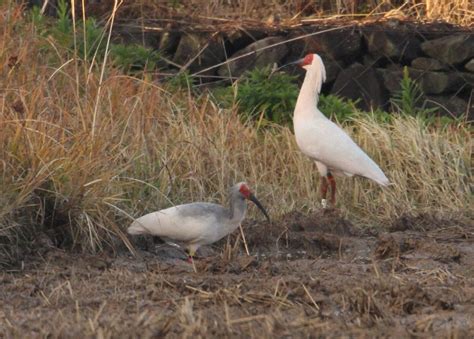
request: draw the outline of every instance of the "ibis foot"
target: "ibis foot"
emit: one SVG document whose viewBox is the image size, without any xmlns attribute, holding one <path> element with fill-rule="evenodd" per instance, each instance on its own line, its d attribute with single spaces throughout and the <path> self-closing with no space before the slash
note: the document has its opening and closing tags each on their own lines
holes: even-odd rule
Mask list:
<svg viewBox="0 0 474 339">
<path fill-rule="evenodd" d="M 196 249 L 192 247 L 188 248 L 187 247 L 186 251 L 188 255 L 188 259 L 187 260 L 192 266 L 195 273 L 197 273 L 197 270 L 194 261 L 194 256 L 196 252 Z"/>
<path fill-rule="evenodd" d="M 339 210 L 336 208 L 335 203 L 329 201 L 325 199 L 322 199 L 321 204 L 323 214 L 329 214 L 334 212 L 338 212 Z"/>
<path fill-rule="evenodd" d="M 335 209 L 335 203 L 327 200 L 326 199 L 322 199 L 321 201 L 321 205 L 322 209 L 326 210 Z"/>
<path fill-rule="evenodd" d="M 322 199 L 321 201 L 321 205 L 323 209 L 327 209 L 328 207 L 328 203 L 326 199 Z"/>
<path fill-rule="evenodd" d="M 187 260 L 188 263 L 191 264 L 193 269 L 196 274 L 197 272 L 197 270 L 195 265 L 193 256 L 189 256 Z"/>
</svg>

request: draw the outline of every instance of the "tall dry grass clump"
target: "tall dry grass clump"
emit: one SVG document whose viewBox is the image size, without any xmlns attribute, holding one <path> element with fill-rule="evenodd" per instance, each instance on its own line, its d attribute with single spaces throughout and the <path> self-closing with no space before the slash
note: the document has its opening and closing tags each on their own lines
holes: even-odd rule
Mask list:
<svg viewBox="0 0 474 339">
<path fill-rule="evenodd" d="M 425 0 L 424 4 L 426 12 L 426 19 L 431 20 L 441 20 L 454 23 L 465 25 L 472 25 L 474 22 L 474 3 L 469 0 Z"/>
<path fill-rule="evenodd" d="M 291 128 L 274 125 L 259 130 L 253 123 L 243 123 L 236 109 L 222 110 L 206 94 L 193 95 L 187 90 L 171 92 L 148 77 L 138 78 L 123 75 L 111 67 L 106 67 L 102 81 L 100 66 L 92 66 L 90 72 L 83 72 L 80 60 L 63 59 L 58 46 L 49 40 L 61 63 L 55 66 L 48 64 L 50 55 L 41 49 L 34 27 L 22 21 L 20 9 L 2 8 L 0 52 L 0 162 L 0 257 L 15 257 L 15 249 L 46 234 L 56 245 L 95 251 L 108 244 L 113 247 L 118 239 L 127 243 L 124 231 L 133 217 L 178 203 L 200 200 L 225 202 L 228 187 L 237 181 L 247 180 L 273 216 L 296 209 L 303 210 L 318 208 L 318 178 L 314 164 L 298 151 Z M 365 179 L 340 179 L 338 195 L 341 211 L 355 222 L 361 224 L 378 224 L 393 217 L 412 211 L 434 213 L 465 213 L 469 207 L 471 174 L 469 167 L 472 143 L 468 126 L 462 123 L 445 127 L 426 126 L 423 121 L 415 118 L 397 117 L 389 124 L 380 124 L 370 116 L 360 116 L 347 126 L 348 131 L 384 170 L 393 183 L 391 187 L 383 189 Z"/>
<path fill-rule="evenodd" d="M 160 18 L 185 17 L 196 21 L 209 19 L 230 20 L 248 20 L 270 24 L 293 24 L 298 23 L 302 20 L 341 19 L 370 19 L 384 17 L 394 17 L 432 22 L 440 20 L 451 23 L 466 26 L 472 26 L 474 22 L 474 3 L 470 0 L 422 0 L 400 1 L 391 0 L 377 1 L 355 0 L 317 1 L 290 0 L 269 2 L 262 0 L 249 1 L 245 0 L 216 0 L 172 1 L 165 5 L 155 0 L 139 0 L 123 4 L 120 16 L 126 18 L 142 18 L 153 19 Z M 98 6 L 91 6 L 100 13 L 107 13 L 107 9 L 111 11 L 112 1 Z"/>
</svg>

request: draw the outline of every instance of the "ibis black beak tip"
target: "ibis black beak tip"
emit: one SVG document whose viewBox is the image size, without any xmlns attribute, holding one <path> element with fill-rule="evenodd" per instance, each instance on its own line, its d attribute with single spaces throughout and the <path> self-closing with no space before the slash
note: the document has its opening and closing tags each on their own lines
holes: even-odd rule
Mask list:
<svg viewBox="0 0 474 339">
<path fill-rule="evenodd" d="M 269 216 L 265 209 L 258 199 L 251 193 L 249 197 L 247 198 L 250 200 L 258 207 L 265 216 L 268 222 L 269 220 L 270 222 L 270 218 Z"/>
</svg>

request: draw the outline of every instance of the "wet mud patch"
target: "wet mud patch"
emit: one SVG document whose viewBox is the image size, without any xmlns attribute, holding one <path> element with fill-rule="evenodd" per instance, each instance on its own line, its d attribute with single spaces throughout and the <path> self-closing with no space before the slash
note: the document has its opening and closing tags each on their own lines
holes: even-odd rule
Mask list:
<svg viewBox="0 0 474 339">
<path fill-rule="evenodd" d="M 438 242 L 434 239 L 411 233 L 394 232 L 396 233 L 383 233 L 379 235 L 376 246 L 373 253 L 376 258 L 383 259 L 389 258 L 408 259 L 431 259 L 443 262 L 459 262 L 461 257 L 461 253 L 455 246 L 448 244 Z"/>
<path fill-rule="evenodd" d="M 440 229 L 453 228 L 459 228 L 463 229 L 472 226 L 472 219 L 469 220 L 464 217 L 451 216 L 450 218 L 443 216 L 434 215 L 425 213 L 421 213 L 413 214 L 407 213 L 393 220 L 389 228 L 390 232 L 416 231 L 420 232 L 435 231 Z"/>
<path fill-rule="evenodd" d="M 249 221 L 243 225 L 249 256 L 239 231 L 211 247 L 203 247 L 195 261 L 196 273 L 181 250 L 153 240 L 144 248 L 137 246 L 137 257 L 125 251 L 110 255 L 80 255 L 53 248 L 30 257 L 17 267 L 0 273 L 0 332 L 7 337 L 57 336 L 109 336 L 232 337 L 331 336 L 374 337 L 390 335 L 396 337 L 470 337 L 474 330 L 474 225 L 467 223 L 437 223 L 436 227 L 414 227 L 381 230 L 375 234 L 358 229 L 334 211 L 318 211 L 309 215 L 291 213 L 269 224 Z"/>
<path fill-rule="evenodd" d="M 342 217 L 338 211 L 334 209 L 329 209 L 325 210 L 319 210 L 307 215 L 300 212 L 291 212 L 274 221 L 257 224 L 248 225 L 245 229 L 248 246 L 253 251 L 263 256 L 277 257 L 283 259 L 312 258 L 322 256 L 334 255 L 334 253 L 340 252 L 350 245 L 349 238 L 359 232 L 350 221 Z"/>
</svg>

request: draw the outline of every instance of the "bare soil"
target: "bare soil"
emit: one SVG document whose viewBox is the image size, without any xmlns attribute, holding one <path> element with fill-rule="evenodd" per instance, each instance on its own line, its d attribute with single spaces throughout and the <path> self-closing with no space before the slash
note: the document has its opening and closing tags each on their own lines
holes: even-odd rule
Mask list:
<svg viewBox="0 0 474 339">
<path fill-rule="evenodd" d="M 211 248 L 203 248 L 195 262 L 197 274 L 179 250 L 149 239 L 135 240 L 138 256 L 134 257 L 123 249 L 113 254 L 95 256 L 72 253 L 53 248 L 41 251 L 19 264 L 18 268 L 0 273 L 0 337 L 65 337 L 78 336 L 124 337 L 197 336 L 224 337 L 342 336 L 363 337 L 372 336 L 395 337 L 472 337 L 474 333 L 474 225 L 471 220 L 442 220 L 428 216 L 404 217 L 397 220 L 383 230 L 359 230 L 333 210 L 304 215 L 295 212 L 271 223 L 247 222 L 244 228 L 250 256 L 246 254 L 239 232 Z"/>
</svg>

